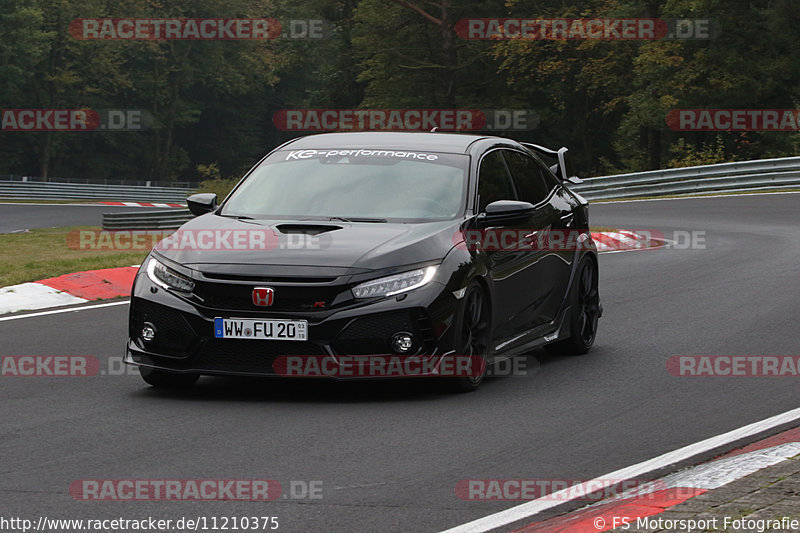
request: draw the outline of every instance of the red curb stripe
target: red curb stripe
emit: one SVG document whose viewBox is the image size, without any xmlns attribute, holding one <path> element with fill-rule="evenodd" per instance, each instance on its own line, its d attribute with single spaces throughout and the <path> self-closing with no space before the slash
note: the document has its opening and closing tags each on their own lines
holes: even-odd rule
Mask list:
<svg viewBox="0 0 800 533">
<path fill-rule="evenodd" d="M 81 298 L 92 300 L 106 299 L 129 296 L 135 275 L 138 269 L 134 267 L 122 267 L 81 272 L 40 280 L 36 282 Z"/>
<path fill-rule="evenodd" d="M 800 442 L 800 427 L 798 427 L 751 444 L 739 449 L 728 452 L 711 460 L 714 461 L 754 451 L 770 448 L 792 442 Z"/>
<path fill-rule="evenodd" d="M 592 234 L 594 239 L 614 249 L 619 249 L 630 248 L 631 246 L 623 242 L 603 233 L 599 233 L 597 234 Z"/>
<path fill-rule="evenodd" d="M 619 521 L 623 518 L 635 523 L 636 519 L 656 515 L 691 498 L 707 492 L 706 489 L 675 487 L 584 509 L 568 515 L 555 518 L 541 522 L 536 522 L 515 531 L 514 533 L 596 533 L 613 529 L 625 525 Z"/>
<path fill-rule="evenodd" d="M 114 206 L 123 206 L 132 207 L 136 206 L 143 207 L 158 207 L 157 203 L 168 207 L 185 207 L 184 204 L 173 203 L 159 202 L 154 203 L 146 202 L 132 202 L 110 201 L 102 201 L 104 202 L 99 202 L 100 204 Z"/>
</svg>

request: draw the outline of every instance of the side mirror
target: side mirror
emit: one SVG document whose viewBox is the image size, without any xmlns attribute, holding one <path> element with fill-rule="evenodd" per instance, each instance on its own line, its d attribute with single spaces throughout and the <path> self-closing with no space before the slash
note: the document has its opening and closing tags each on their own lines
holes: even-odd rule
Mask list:
<svg viewBox="0 0 800 533">
<path fill-rule="evenodd" d="M 192 214 L 199 216 L 213 211 L 217 206 L 217 197 L 216 193 L 199 193 L 189 196 L 187 199 L 187 205 Z"/>
<path fill-rule="evenodd" d="M 575 185 L 583 183 L 584 181 L 580 178 L 576 176 L 572 176 L 566 179 L 566 181 L 571 184 L 575 184 Z"/>
<path fill-rule="evenodd" d="M 510 200 L 498 200 L 489 204 L 485 207 L 485 211 L 478 216 L 478 220 L 489 223 L 499 222 L 516 219 L 530 215 L 535 209 L 533 205 L 527 202 Z"/>
</svg>

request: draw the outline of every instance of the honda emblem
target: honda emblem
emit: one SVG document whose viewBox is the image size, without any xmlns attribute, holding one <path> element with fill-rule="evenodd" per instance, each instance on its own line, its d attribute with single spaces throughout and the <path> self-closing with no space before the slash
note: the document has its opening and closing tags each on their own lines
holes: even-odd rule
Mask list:
<svg viewBox="0 0 800 533">
<path fill-rule="evenodd" d="M 273 304 L 274 294 L 274 290 L 271 288 L 266 288 L 263 287 L 259 288 L 254 288 L 252 294 L 252 301 L 254 305 L 259 306 L 270 306 Z"/>
</svg>

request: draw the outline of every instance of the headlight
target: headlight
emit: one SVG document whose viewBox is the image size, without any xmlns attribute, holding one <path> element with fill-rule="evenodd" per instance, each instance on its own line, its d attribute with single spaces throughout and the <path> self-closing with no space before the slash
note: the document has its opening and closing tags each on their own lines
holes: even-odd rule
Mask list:
<svg viewBox="0 0 800 533">
<path fill-rule="evenodd" d="M 147 266 L 147 273 L 150 280 L 162 287 L 168 289 L 172 289 L 184 292 L 190 292 L 194 289 L 195 285 L 192 280 L 170 268 L 153 258 L 151 258 Z"/>
<path fill-rule="evenodd" d="M 377 297 L 381 296 L 386 297 L 391 296 L 412 290 L 427 284 L 435 275 L 437 269 L 436 265 L 427 267 L 370 281 L 358 285 L 352 288 L 352 292 L 355 298 L 359 299 Z"/>
</svg>

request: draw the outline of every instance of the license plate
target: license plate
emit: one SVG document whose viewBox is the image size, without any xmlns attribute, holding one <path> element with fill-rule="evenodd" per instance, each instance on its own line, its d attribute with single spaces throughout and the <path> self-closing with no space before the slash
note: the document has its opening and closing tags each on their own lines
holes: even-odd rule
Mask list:
<svg viewBox="0 0 800 533">
<path fill-rule="evenodd" d="M 214 318 L 214 337 L 219 338 L 254 339 L 301 341 L 308 341 L 308 325 L 306 320 L 282 320 L 270 319 L 266 320 L 252 319 L 236 319 Z"/>
</svg>

